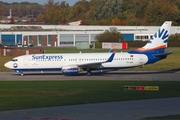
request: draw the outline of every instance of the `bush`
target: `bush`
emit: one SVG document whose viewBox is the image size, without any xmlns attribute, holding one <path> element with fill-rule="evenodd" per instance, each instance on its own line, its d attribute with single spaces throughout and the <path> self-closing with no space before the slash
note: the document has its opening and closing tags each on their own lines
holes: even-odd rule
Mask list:
<svg viewBox="0 0 180 120">
<path fill-rule="evenodd" d="M 95 42 L 95 48 L 102 48 L 102 42 Z"/>
<path fill-rule="evenodd" d="M 169 36 L 168 40 L 171 41 L 179 41 L 180 43 L 180 34 L 178 33 L 174 34 L 173 34 Z"/>
</svg>

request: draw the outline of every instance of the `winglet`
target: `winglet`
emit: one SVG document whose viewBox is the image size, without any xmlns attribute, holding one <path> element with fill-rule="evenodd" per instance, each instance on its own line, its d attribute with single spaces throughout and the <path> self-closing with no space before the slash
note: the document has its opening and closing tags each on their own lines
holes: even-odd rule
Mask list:
<svg viewBox="0 0 180 120">
<path fill-rule="evenodd" d="M 116 51 L 113 51 L 113 52 L 107 61 L 104 62 L 112 62 L 113 59 L 115 55 Z"/>
<path fill-rule="evenodd" d="M 109 51 L 109 53 L 113 53 L 115 51 L 113 46 Z"/>
</svg>

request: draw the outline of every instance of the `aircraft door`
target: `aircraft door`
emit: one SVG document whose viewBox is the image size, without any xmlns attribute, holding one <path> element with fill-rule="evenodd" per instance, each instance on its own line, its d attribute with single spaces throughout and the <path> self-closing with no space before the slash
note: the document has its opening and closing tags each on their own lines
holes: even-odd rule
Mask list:
<svg viewBox="0 0 180 120">
<path fill-rule="evenodd" d="M 28 65 L 28 57 L 26 55 L 23 60 L 24 65 L 28 66 L 26 65 Z"/>
<path fill-rule="evenodd" d="M 143 55 L 139 55 L 139 63 L 142 64 L 143 64 Z"/>
</svg>

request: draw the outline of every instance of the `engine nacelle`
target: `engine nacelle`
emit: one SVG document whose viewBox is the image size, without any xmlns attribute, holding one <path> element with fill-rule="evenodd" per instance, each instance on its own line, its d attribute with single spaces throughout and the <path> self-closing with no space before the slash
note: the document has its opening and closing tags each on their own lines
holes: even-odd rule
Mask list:
<svg viewBox="0 0 180 120">
<path fill-rule="evenodd" d="M 79 69 L 78 66 L 63 66 L 62 69 L 62 74 L 68 75 L 72 75 L 77 74 L 79 73 Z"/>
</svg>

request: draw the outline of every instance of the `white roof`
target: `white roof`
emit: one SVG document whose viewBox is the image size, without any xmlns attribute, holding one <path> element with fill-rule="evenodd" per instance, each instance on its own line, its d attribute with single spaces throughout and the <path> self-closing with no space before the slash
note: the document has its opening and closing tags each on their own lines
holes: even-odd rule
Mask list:
<svg viewBox="0 0 180 120">
<path fill-rule="evenodd" d="M 13 26 L 36 26 L 40 27 L 39 26 L 43 28 L 44 29 L 52 29 L 52 32 L 76 32 L 74 31 L 78 32 L 79 31 L 80 33 L 84 32 L 101 33 L 106 30 L 108 30 L 113 27 L 115 27 L 122 33 L 147 33 L 151 32 L 153 33 L 158 30 L 160 26 L 87 26 L 89 25 L 83 26 L 78 26 L 62 25 L 24 25 L 8 24 L 0 24 L 0 31 L 2 32 L 3 30 L 11 28 Z M 170 32 L 170 34 L 180 33 L 180 26 L 172 26 Z M 23 32 L 23 33 L 27 31 L 22 31 L 21 30 L 21 34 Z M 39 32 L 44 32 L 45 34 L 45 31 L 41 31 Z"/>
</svg>

